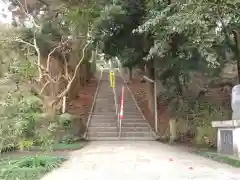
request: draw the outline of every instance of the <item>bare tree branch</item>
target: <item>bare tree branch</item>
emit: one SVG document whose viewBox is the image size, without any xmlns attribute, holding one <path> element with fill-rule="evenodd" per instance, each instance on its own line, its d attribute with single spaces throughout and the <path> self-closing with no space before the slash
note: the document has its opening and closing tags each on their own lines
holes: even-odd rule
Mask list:
<svg viewBox="0 0 240 180">
<path fill-rule="evenodd" d="M 28 11 L 27 0 L 23 1 L 25 2 L 26 12 L 28 14 L 29 14 Z"/>
<path fill-rule="evenodd" d="M 19 4 L 24 13 L 29 19 L 31 22 L 32 20 L 32 24 L 33 23 L 35 27 L 39 28 L 40 27 L 36 22 L 34 18 L 30 13 L 29 15 L 27 8 L 25 9 L 21 2 L 18 0 L 17 1 Z M 26 1 L 25 2 L 26 4 Z"/>
<path fill-rule="evenodd" d="M 65 54 L 63 54 L 65 67 L 65 76 L 64 76 L 67 81 L 70 82 L 71 81 L 71 77 L 70 79 L 68 69 L 68 64 Z"/>
<path fill-rule="evenodd" d="M 50 81 L 47 81 L 44 85 L 39 93 L 41 95 L 43 93 L 47 86 L 48 85 L 50 84 Z"/>
<path fill-rule="evenodd" d="M 79 69 L 81 64 L 83 61 L 85 57 L 85 51 L 87 47 L 90 43 L 89 41 L 84 47 L 82 50 L 82 56 L 76 67 L 75 66 L 74 74 L 71 80 L 68 84 L 65 90 L 57 96 L 57 99 L 52 102 L 53 104 L 58 102 L 59 100 L 65 96 L 66 96 L 70 89 L 76 77 L 78 70 Z"/>
<path fill-rule="evenodd" d="M 46 67 L 47 71 L 49 71 L 50 65 L 51 55 L 58 49 L 65 45 L 70 39 L 67 39 L 66 41 L 62 43 L 62 42 L 56 47 L 48 54 L 47 63 L 47 69 Z"/>
<path fill-rule="evenodd" d="M 23 43 L 30 46 L 35 48 L 34 44 L 32 44 L 28 42 L 21 39 L 15 39 L 17 40 L 13 40 L 17 42 Z"/>
</svg>

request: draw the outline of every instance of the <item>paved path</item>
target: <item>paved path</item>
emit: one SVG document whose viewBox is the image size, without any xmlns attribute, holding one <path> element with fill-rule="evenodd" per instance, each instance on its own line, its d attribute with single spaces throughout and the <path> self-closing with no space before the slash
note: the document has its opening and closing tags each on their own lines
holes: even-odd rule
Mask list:
<svg viewBox="0 0 240 180">
<path fill-rule="evenodd" d="M 240 179 L 240 169 L 233 168 L 227 165 L 220 164 L 216 162 L 179 150 L 176 148 L 156 142 L 131 142 L 127 141 L 117 142 L 111 142 L 104 141 L 100 142 L 92 142 L 83 149 L 72 153 L 69 161 L 65 163 L 62 167 L 45 176 L 42 180 L 119 180 L 236 180 Z"/>
</svg>

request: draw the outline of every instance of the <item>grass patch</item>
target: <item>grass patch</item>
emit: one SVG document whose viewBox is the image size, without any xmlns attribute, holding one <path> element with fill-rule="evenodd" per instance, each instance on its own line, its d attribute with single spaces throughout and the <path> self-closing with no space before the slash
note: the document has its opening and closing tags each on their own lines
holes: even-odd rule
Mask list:
<svg viewBox="0 0 240 180">
<path fill-rule="evenodd" d="M 47 156 L 31 156 L 27 157 L 23 157 L 15 159 L 9 160 L 5 159 L 5 160 L 0 161 L 0 179 L 5 180 L 38 180 L 45 174 L 60 166 L 60 165 L 67 159 L 63 157 Z"/>
<path fill-rule="evenodd" d="M 56 144 L 52 145 L 53 151 L 58 151 L 71 150 L 75 150 L 80 149 L 84 147 L 84 144 L 82 143 L 76 143 L 70 144 L 58 143 L 60 144 Z M 28 149 L 31 151 L 42 151 L 42 147 L 40 146 L 33 146 Z"/>
<path fill-rule="evenodd" d="M 218 162 L 223 163 L 230 165 L 234 167 L 240 168 L 240 159 L 235 159 L 231 157 L 224 155 L 219 154 L 215 152 L 203 151 L 197 151 L 196 153 L 201 156 L 211 159 Z"/>
</svg>

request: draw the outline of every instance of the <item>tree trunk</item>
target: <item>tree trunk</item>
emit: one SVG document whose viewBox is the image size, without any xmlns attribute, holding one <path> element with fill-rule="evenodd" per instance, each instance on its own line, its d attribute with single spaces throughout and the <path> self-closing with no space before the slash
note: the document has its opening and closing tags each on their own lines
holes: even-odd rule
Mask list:
<svg viewBox="0 0 240 180">
<path fill-rule="evenodd" d="M 132 82 L 133 80 L 133 78 L 132 67 L 129 67 L 128 69 L 129 81 Z"/>
<path fill-rule="evenodd" d="M 148 107 L 152 115 L 154 115 L 154 84 L 151 82 L 147 81 L 148 98 Z M 147 63 L 147 70 L 146 68 L 147 77 L 153 80 L 155 80 L 155 73 L 154 62 L 153 60 L 149 60 Z"/>
<path fill-rule="evenodd" d="M 92 51 L 92 59 L 91 68 L 91 72 L 93 75 L 96 71 L 96 61 L 97 53 L 97 49 L 96 47 L 96 51 Z"/>
<path fill-rule="evenodd" d="M 170 138 L 169 142 L 172 143 L 177 139 L 177 130 L 176 119 L 175 118 L 171 118 L 169 121 L 170 133 Z"/>
<path fill-rule="evenodd" d="M 60 80 L 59 80 L 55 82 L 51 81 L 49 83 L 46 87 L 43 92 L 44 97 L 43 99 L 43 103 L 44 109 L 50 121 L 54 121 L 56 119 L 56 115 L 59 109 L 58 109 L 59 104 L 52 104 L 52 103 L 62 91 L 62 89 L 65 89 L 66 84 L 64 81 Z M 60 77 L 64 71 L 64 67 L 62 63 L 61 63 L 59 59 L 52 57 L 50 61 L 49 68 L 49 73 L 48 75 L 53 79 L 58 79 L 58 77 Z M 41 58 L 41 64 L 43 67 L 47 67 L 47 60 L 45 56 L 42 60 Z M 46 77 L 41 80 L 41 88 L 43 88 L 48 81 Z"/>
<path fill-rule="evenodd" d="M 79 49 L 81 49 L 83 47 L 84 43 L 84 41 L 80 40 L 76 38 L 76 39 L 73 40 L 72 51 L 69 62 L 70 69 L 69 72 L 73 76 L 76 66 L 79 60 Z M 68 97 L 71 101 L 71 99 L 75 99 L 78 95 L 79 90 L 81 85 L 80 82 L 81 70 L 81 66 L 77 72 L 76 77 L 73 83 L 73 86 L 71 86 L 68 95 Z"/>
<path fill-rule="evenodd" d="M 236 46 L 235 55 L 237 63 L 238 80 L 238 83 L 240 83 L 240 35 L 238 30 L 234 30 L 236 31 L 233 31 L 234 35 L 235 43 Z"/>
<path fill-rule="evenodd" d="M 89 83 L 91 79 L 92 75 L 91 70 L 91 66 L 90 62 L 86 62 L 86 83 Z"/>
<path fill-rule="evenodd" d="M 80 69 L 79 76 L 79 80 L 81 87 L 84 87 L 85 85 L 85 80 L 86 72 L 86 68 L 85 64 L 81 64 Z"/>
<path fill-rule="evenodd" d="M 142 63 L 139 67 L 141 71 L 142 74 L 146 73 L 145 72 L 145 64 Z"/>
</svg>

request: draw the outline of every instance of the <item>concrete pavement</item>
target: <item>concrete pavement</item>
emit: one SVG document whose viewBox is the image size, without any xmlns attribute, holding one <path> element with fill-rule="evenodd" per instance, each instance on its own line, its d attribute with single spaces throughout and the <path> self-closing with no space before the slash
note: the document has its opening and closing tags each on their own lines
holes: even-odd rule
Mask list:
<svg viewBox="0 0 240 180">
<path fill-rule="evenodd" d="M 109 142 L 111 141 L 100 141 L 96 142 L 92 142 L 84 148 L 78 151 L 75 151 L 70 154 L 70 160 L 65 163 L 61 168 L 57 169 L 43 177 L 42 180 L 98 180 L 102 179 L 107 180 L 236 180 L 240 179 L 240 169 L 235 168 L 206 159 L 201 157 L 158 142 L 150 141 L 141 141 L 137 142 L 125 141 Z"/>
</svg>

